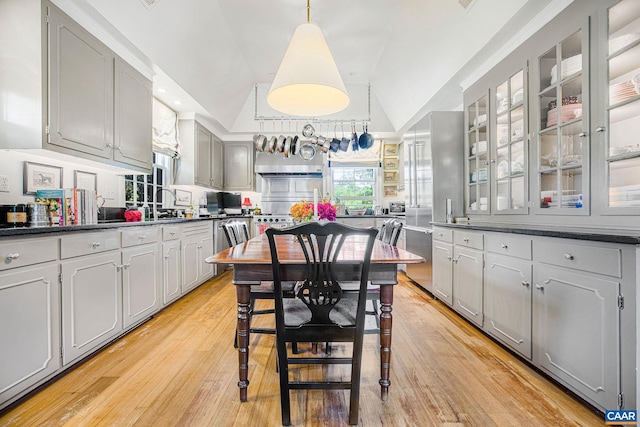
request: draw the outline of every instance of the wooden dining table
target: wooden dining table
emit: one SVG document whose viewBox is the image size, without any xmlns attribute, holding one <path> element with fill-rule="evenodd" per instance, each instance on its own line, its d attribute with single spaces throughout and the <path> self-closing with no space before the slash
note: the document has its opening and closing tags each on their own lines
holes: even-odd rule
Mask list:
<svg viewBox="0 0 640 427">
<path fill-rule="evenodd" d="M 266 235 L 262 234 L 234 247 L 228 248 L 205 259 L 208 264 L 233 264 L 233 283 L 236 287 L 237 303 L 237 328 L 239 363 L 239 389 L 241 402 L 247 401 L 249 349 L 249 318 L 251 285 L 259 285 L 273 280 L 270 248 Z M 393 288 L 397 281 L 398 264 L 417 263 L 425 262 L 424 258 L 394 246 L 376 240 L 372 253 L 369 280 L 372 284 L 380 287 L 380 371 L 381 399 L 386 401 L 390 384 L 389 376 L 391 361 L 392 318 Z M 282 281 L 296 281 L 304 279 L 306 261 L 300 246 L 291 236 L 275 236 L 282 269 Z M 353 259 L 362 259 L 364 244 L 355 235 L 345 241 L 338 263 L 345 260 L 345 267 L 336 273 L 339 280 L 350 281 L 355 280 L 353 266 L 346 261 Z"/>
</svg>

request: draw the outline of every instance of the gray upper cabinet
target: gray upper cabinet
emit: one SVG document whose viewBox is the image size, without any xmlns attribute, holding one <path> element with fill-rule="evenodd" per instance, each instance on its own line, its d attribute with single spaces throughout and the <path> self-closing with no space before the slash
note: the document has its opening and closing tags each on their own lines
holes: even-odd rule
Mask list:
<svg viewBox="0 0 640 427">
<path fill-rule="evenodd" d="M 637 0 L 585 0 L 571 4 L 464 92 L 467 137 L 466 170 L 466 215 L 490 214 L 481 220 L 501 223 L 635 229 L 640 226 L 640 147 L 635 139 L 640 119 L 640 8 Z M 485 139 L 490 141 L 490 155 L 484 159 Z M 485 113 L 491 119 L 486 134 L 483 122 Z M 493 181 L 491 186 L 485 190 L 485 179 Z"/>
<path fill-rule="evenodd" d="M 224 182 L 224 146 L 223 142 L 214 137 L 212 138 L 211 153 L 211 164 L 212 169 L 211 174 L 212 184 L 213 188 L 223 188 Z"/>
<path fill-rule="evenodd" d="M 152 169 L 152 126 L 152 100 L 153 94 L 152 83 L 136 70 L 117 56 L 115 62 L 115 127 L 114 158 L 117 162 L 124 163 L 146 169 Z"/>
<path fill-rule="evenodd" d="M 218 190 L 223 190 L 223 144 L 205 126 L 193 119 L 184 119 L 179 121 L 179 128 L 182 151 L 175 183 L 182 185 L 197 185 Z"/>
<path fill-rule="evenodd" d="M 151 138 L 152 82 L 124 62 L 106 46 L 48 1 L 26 0 L 18 2 L 3 2 L 0 11 L 0 24 L 13 30 L 2 40 L 3 52 L 6 46 L 11 46 L 0 60 L 3 77 L 0 81 L 0 116 L 12 117 L 4 108 L 15 108 L 15 100 L 20 98 L 20 120 L 5 120 L 0 123 L 0 148 L 31 149 L 46 149 L 73 156 L 132 169 L 141 172 L 150 172 L 152 159 Z M 12 25 L 20 21 L 20 26 Z"/>
<path fill-rule="evenodd" d="M 252 142 L 227 142 L 224 146 L 224 186 L 225 190 L 236 191 L 254 191 L 254 150 Z"/>
<path fill-rule="evenodd" d="M 212 134 L 205 128 L 199 125 L 196 125 L 196 146 L 195 169 L 195 184 L 207 187 L 212 187 L 212 166 Z"/>
<path fill-rule="evenodd" d="M 113 55 L 109 49 L 74 22 L 54 8 L 49 8 L 48 17 L 48 34 L 50 46 L 48 66 L 49 78 L 49 121 L 47 143 L 57 147 L 62 147 L 104 158 L 111 159 L 113 148 L 113 104 L 114 100 L 113 81 Z"/>
</svg>

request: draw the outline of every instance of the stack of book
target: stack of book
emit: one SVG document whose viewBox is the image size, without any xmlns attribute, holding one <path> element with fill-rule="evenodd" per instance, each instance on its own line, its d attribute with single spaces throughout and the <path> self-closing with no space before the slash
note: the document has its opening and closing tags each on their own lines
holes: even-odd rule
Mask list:
<svg viewBox="0 0 640 427">
<path fill-rule="evenodd" d="M 98 224 L 98 209 L 95 191 L 75 188 L 69 188 L 65 189 L 37 190 L 36 201 L 42 203 L 49 205 L 49 212 L 50 224 L 53 226 L 66 226 L 73 225 Z"/>
</svg>

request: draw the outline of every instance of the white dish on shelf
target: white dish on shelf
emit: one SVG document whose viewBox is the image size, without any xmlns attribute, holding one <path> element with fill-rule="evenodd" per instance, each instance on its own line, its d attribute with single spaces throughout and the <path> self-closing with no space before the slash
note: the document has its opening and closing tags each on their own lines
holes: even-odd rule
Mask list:
<svg viewBox="0 0 640 427">
<path fill-rule="evenodd" d="M 616 52 L 634 42 L 640 39 L 640 33 L 631 33 L 622 35 L 609 40 L 609 55 Z"/>
</svg>

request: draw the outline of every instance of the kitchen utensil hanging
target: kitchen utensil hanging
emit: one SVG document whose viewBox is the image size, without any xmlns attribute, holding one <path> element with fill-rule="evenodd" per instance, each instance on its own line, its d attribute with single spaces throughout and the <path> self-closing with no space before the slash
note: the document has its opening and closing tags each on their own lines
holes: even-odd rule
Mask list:
<svg viewBox="0 0 640 427">
<path fill-rule="evenodd" d="M 358 143 L 358 137 L 355 131 L 355 123 L 352 123 L 351 126 L 351 132 L 352 130 L 351 137 L 351 143 L 352 151 L 358 151 L 359 148 Z"/>
<path fill-rule="evenodd" d="M 373 137 L 368 133 L 368 129 L 366 124 L 363 127 L 363 133 L 360 135 L 358 144 L 360 149 L 366 149 L 370 148 L 373 144 Z"/>
</svg>

